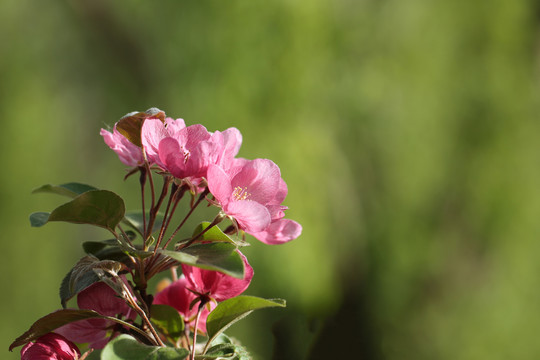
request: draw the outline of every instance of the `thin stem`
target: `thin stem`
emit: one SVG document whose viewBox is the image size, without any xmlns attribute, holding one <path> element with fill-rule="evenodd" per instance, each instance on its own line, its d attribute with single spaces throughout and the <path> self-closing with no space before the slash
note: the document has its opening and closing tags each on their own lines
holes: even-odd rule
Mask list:
<svg viewBox="0 0 540 360">
<path fill-rule="evenodd" d="M 201 314 L 203 309 L 206 304 L 206 302 L 201 299 L 201 302 L 199 306 L 195 323 L 195 326 L 193 336 L 192 351 L 191 356 L 191 360 L 194 360 L 195 358 L 195 353 L 196 339 L 198 327 L 199 322 Z"/>
<path fill-rule="evenodd" d="M 165 214 L 159 236 L 154 247 L 154 252 L 152 256 L 148 259 L 147 264 L 147 270 L 149 277 L 156 273 L 153 269 L 158 258 L 157 254 L 157 250 L 163 238 L 163 236 L 167 229 L 178 204 L 186 190 L 187 189 L 183 187 L 179 187 L 172 191 L 170 196 Z M 172 202 L 173 204 L 172 209 L 169 208 Z"/>
<path fill-rule="evenodd" d="M 126 285 L 122 280 L 119 280 L 124 290 L 126 299 L 134 309 L 141 317 L 151 333 L 154 338 L 153 342 L 157 345 L 161 346 L 165 346 L 160 337 L 157 333 L 147 316 L 145 311 L 141 309 L 137 302 L 133 297 Z"/>
<path fill-rule="evenodd" d="M 177 250 L 179 250 L 188 247 L 200 238 L 208 231 L 215 226 L 221 222 L 226 216 L 221 213 L 214 218 L 213 222 L 202 231 L 194 237 L 179 246 Z"/>
<path fill-rule="evenodd" d="M 169 186 L 172 180 L 173 179 L 169 176 L 165 176 L 167 177 L 164 177 L 164 181 L 161 193 L 156 205 L 153 204 L 151 209 L 150 210 L 150 217 L 147 231 L 149 232 L 145 235 L 145 240 L 147 240 L 150 236 L 152 232 L 153 226 L 154 226 L 157 214 L 168 192 Z"/>
<path fill-rule="evenodd" d="M 177 267 L 178 266 L 174 266 L 170 268 L 171 272 L 172 282 L 174 282 L 178 280 Z"/>
<path fill-rule="evenodd" d="M 175 191 L 171 193 L 171 197 L 170 197 L 166 212 L 160 232 L 158 239 L 155 246 L 154 253 L 155 254 L 162 240 L 164 235 L 167 230 L 170 223 L 178 205 L 184 194 L 187 189 L 183 186 L 177 187 Z M 171 203 L 173 208 L 171 210 L 170 207 Z"/>
<path fill-rule="evenodd" d="M 205 189 L 200 195 L 198 199 L 194 205 L 191 208 L 182 221 L 178 226 L 170 237 L 165 244 L 163 248 L 165 249 L 170 243 L 175 236 L 191 215 L 197 207 L 199 205 L 209 192 L 209 190 Z"/>
<path fill-rule="evenodd" d="M 151 190 L 151 209 L 154 209 L 155 205 L 155 189 L 152 174 L 148 161 L 147 160 L 144 163 L 147 172 Z M 146 160 L 146 158 L 146 154 L 143 148 L 143 153 Z"/>
<path fill-rule="evenodd" d="M 154 342 L 152 338 L 150 337 L 148 333 L 145 332 L 136 326 L 126 321 L 121 320 L 115 317 L 105 316 L 104 317 L 104 318 L 122 325 L 129 328 L 142 335 L 151 342 Z"/>
<path fill-rule="evenodd" d="M 147 176 L 145 167 L 140 167 L 140 172 L 141 172 L 139 180 L 141 187 L 141 196 L 142 208 L 143 228 L 143 232 L 145 239 L 146 237 L 147 232 L 146 221 L 145 192 L 146 176 Z M 144 243 L 145 251 L 146 249 L 146 240 Z"/>
<path fill-rule="evenodd" d="M 133 244 L 130 239 L 126 232 L 123 229 L 119 223 L 117 226 L 120 231 L 123 238 L 125 242 L 127 242 L 132 248 L 133 246 Z M 117 239 L 122 242 L 122 240 L 117 235 Z"/>
</svg>

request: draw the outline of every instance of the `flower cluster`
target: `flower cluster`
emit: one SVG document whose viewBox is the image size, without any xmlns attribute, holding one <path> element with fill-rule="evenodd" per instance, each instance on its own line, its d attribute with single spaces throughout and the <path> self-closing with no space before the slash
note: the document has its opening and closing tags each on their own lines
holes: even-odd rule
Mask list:
<svg viewBox="0 0 540 360">
<path fill-rule="evenodd" d="M 101 134 L 105 142 L 129 168 L 126 178 L 139 172 L 142 211 L 126 212 L 123 200 L 114 193 L 83 184 L 45 185 L 34 192 L 50 192 L 69 196 L 73 199 L 48 213 L 33 213 L 30 218 L 32 226 L 41 226 L 53 220 L 94 225 L 108 230 L 115 239 L 85 242 L 83 247 L 87 255 L 78 261 L 62 282 L 60 293 L 63 308 L 36 321 L 28 331 L 15 340 L 10 349 L 23 344 L 21 359 L 81 359 L 98 354 L 100 359 L 142 359 L 149 354 L 160 354 L 171 359 L 213 359 L 222 356 L 235 359 L 246 352 L 222 332 L 233 323 L 255 309 L 285 305 L 283 300 L 269 300 L 241 294 L 248 288 L 254 274 L 253 268 L 239 248 L 247 245 L 245 233 L 266 244 L 283 244 L 298 237 L 302 230 L 300 224 L 285 217 L 286 206 L 282 205 L 288 191 L 278 166 L 269 159 L 250 160 L 238 157 L 243 135 L 235 128 L 211 132 L 199 124 L 187 126 L 184 120 L 168 118 L 163 111 L 153 108 L 145 112 L 129 113 L 117 122 L 111 131 L 102 129 Z M 213 220 L 201 222 L 193 232 L 185 233 L 183 229 L 188 219 L 202 203 L 219 208 Z M 150 291 L 149 280 L 163 271 L 170 271 L 172 280 L 162 280 L 155 294 Z M 190 196 L 185 215 L 178 218 L 178 205 L 185 196 Z M 77 308 L 66 308 L 67 301 L 77 297 Z M 157 188 L 157 177 L 162 178 L 162 189 Z"/>
<path fill-rule="evenodd" d="M 142 146 L 136 146 L 120 133 L 116 124 L 112 132 L 102 129 L 101 134 L 110 148 L 116 152 L 123 163 L 131 167 L 141 166 L 146 158 L 149 165 L 156 165 L 162 170 L 190 185 L 192 190 L 200 192 L 207 186 L 224 213 L 234 221 L 238 228 L 267 244 L 280 244 L 296 238 L 301 234 L 301 227 L 297 222 L 284 218 L 287 207 L 281 205 L 287 194 L 287 187 L 276 164 L 267 159 L 248 160 L 243 158 L 236 158 L 242 142 L 242 134 L 235 128 L 230 128 L 222 132 L 216 131 L 212 133 L 200 124 L 186 126 L 183 119 L 166 118 L 162 120 L 154 117 L 144 119 L 140 136 Z"/>
</svg>

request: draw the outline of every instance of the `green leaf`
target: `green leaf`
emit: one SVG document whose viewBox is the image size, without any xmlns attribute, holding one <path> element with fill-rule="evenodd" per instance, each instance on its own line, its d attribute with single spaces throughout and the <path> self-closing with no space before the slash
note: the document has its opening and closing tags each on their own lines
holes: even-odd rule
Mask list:
<svg viewBox="0 0 540 360">
<path fill-rule="evenodd" d="M 104 190 L 93 190 L 84 193 L 78 196 L 71 201 L 60 206 L 51 212 L 46 222 L 57 221 L 63 221 L 73 223 L 89 224 L 105 228 L 114 233 L 114 229 L 124 217 L 125 207 L 122 198 L 110 191 Z M 31 217 L 31 223 L 34 226 L 41 226 L 39 220 L 43 221 L 45 216 L 43 212 L 41 215 L 35 215 L 41 213 L 34 213 Z"/>
<path fill-rule="evenodd" d="M 175 341 L 183 334 L 184 328 L 184 321 L 178 311 L 174 308 L 170 306 L 166 305 L 160 305 L 156 304 L 152 305 L 151 312 L 151 320 L 154 325 L 163 333 Z"/>
<path fill-rule="evenodd" d="M 183 360 L 189 355 L 189 351 L 183 348 L 179 349 L 168 347 L 164 347 L 150 346 L 142 344 L 130 335 L 122 334 L 109 342 L 102 351 L 101 356 L 101 360 Z"/>
<path fill-rule="evenodd" d="M 214 226 L 202 234 L 198 239 L 199 242 L 203 241 L 220 242 L 226 242 L 234 244 L 237 246 L 249 246 L 250 244 L 240 239 L 240 237 L 236 236 L 233 238 L 226 234 L 217 226 Z M 194 238 L 201 233 L 210 226 L 211 222 L 201 222 L 195 229 L 192 236 Z"/>
<path fill-rule="evenodd" d="M 198 355 L 194 358 L 197 360 L 201 360 L 224 359 L 231 359 L 231 360 L 236 358 L 236 346 L 231 343 L 227 344 L 220 344 L 213 346 L 203 355 Z"/>
<path fill-rule="evenodd" d="M 131 263 L 131 261 L 128 262 L 128 255 L 135 256 L 141 258 L 145 258 L 153 255 L 153 251 L 144 251 L 140 245 L 131 246 L 128 242 L 120 238 L 122 240 L 112 239 L 101 241 L 88 241 L 83 243 L 83 248 L 86 253 L 94 256 L 101 260 L 114 260 L 123 263 L 127 265 Z M 126 232 L 130 240 L 135 240 L 135 234 L 130 231 Z"/>
<path fill-rule="evenodd" d="M 227 235 L 217 226 L 214 226 L 199 237 L 199 240 L 207 241 L 222 242 L 227 242 L 234 243 L 234 241 Z M 193 237 L 195 237 L 208 227 L 212 222 L 201 222 L 195 229 L 193 233 Z"/>
<path fill-rule="evenodd" d="M 228 243 L 217 242 L 213 243 L 194 244 L 180 251 L 160 250 L 161 254 L 168 256 L 181 263 L 197 267 L 208 270 L 218 271 L 231 276 L 242 279 L 244 276 L 244 264 L 242 259 L 236 250 L 236 246 Z"/>
<path fill-rule="evenodd" d="M 111 270 L 117 273 L 122 269 L 123 265 L 117 261 L 105 260 L 101 261 L 93 256 L 85 256 L 78 261 L 76 265 L 72 268 L 64 278 L 61 284 L 59 292 L 62 306 L 65 308 L 67 301 L 77 294 L 93 284 L 101 280 L 94 270 L 96 269 L 107 270 Z"/>
<path fill-rule="evenodd" d="M 143 233 L 143 222 L 142 211 L 130 211 L 125 214 L 123 221 L 125 223 L 142 235 Z M 153 226 L 152 233 L 153 233 L 160 229 L 162 225 L 164 217 L 162 213 L 156 214 L 156 218 L 155 222 Z M 149 212 L 146 212 L 146 220 L 148 223 L 149 216 Z"/>
<path fill-rule="evenodd" d="M 83 250 L 88 254 L 91 254 L 99 258 L 100 257 L 95 255 L 108 247 L 112 247 L 117 246 L 119 244 L 117 239 L 107 239 L 109 240 L 97 241 L 87 241 L 82 243 Z"/>
<path fill-rule="evenodd" d="M 93 310 L 63 309 L 49 314 L 37 320 L 25 333 L 20 336 L 10 345 L 9 349 L 11 352 L 13 348 L 26 344 L 28 342 L 33 341 L 42 336 L 66 324 L 77 321 L 94 318 L 103 318 L 123 323 L 125 325 L 126 323 L 120 321 L 120 320 L 101 315 Z"/>
<path fill-rule="evenodd" d="M 259 309 L 273 307 L 285 307 L 285 300 L 279 299 L 266 299 L 250 296 L 238 296 L 234 298 L 228 299 L 218 304 L 216 308 L 209 314 L 206 322 L 207 332 L 209 339 L 208 344 L 230 326 L 248 315 L 253 311 Z"/>
<path fill-rule="evenodd" d="M 86 253 L 94 256 L 100 260 L 111 260 L 116 261 L 127 264 L 129 262 L 129 258 L 125 251 L 120 247 L 117 240 L 114 240 L 115 244 L 107 244 L 104 242 L 91 241 L 83 243 L 83 248 Z"/>
<path fill-rule="evenodd" d="M 46 212 L 35 212 L 30 215 L 29 220 L 30 218 L 30 223 L 32 227 L 40 227 L 47 223 L 50 215 L 50 213 Z"/>
<path fill-rule="evenodd" d="M 101 360 L 101 354 L 102 350 L 100 349 L 91 349 L 87 351 L 87 352 L 90 351 L 90 353 L 86 356 L 85 360 Z M 82 356 L 87 353 L 85 351 L 81 356 L 82 358 Z"/>
<path fill-rule="evenodd" d="M 98 190 L 98 189 L 90 185 L 75 182 L 67 183 L 66 184 L 56 185 L 47 184 L 33 190 L 32 193 L 52 193 L 69 197 L 74 198 L 83 193 L 93 190 Z"/>
</svg>

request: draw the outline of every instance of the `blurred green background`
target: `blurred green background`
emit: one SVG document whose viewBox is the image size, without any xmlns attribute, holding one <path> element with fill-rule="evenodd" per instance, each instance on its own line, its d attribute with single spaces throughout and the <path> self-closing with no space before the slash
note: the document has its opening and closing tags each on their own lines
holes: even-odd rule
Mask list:
<svg viewBox="0 0 540 360">
<path fill-rule="evenodd" d="M 230 329 L 259 359 L 536 359 L 540 357 L 540 220 L 540 140 L 539 103 L 540 3 L 530 0 L 427 1 L 417 0 L 348 0 L 114 1 L 5 0 L 0 3 L 0 146 L 4 168 L 0 177 L 0 225 L 3 249 L 0 306 L 3 359 L 17 359 L 19 349 L 9 355 L 7 346 L 36 319 L 60 307 L 57 291 L 61 279 L 82 254 L 81 241 L 106 238 L 106 233 L 85 226 L 51 224 L 39 229 L 29 227 L 28 213 L 51 209 L 65 200 L 51 195 L 30 195 L 32 189 L 44 183 L 84 182 L 119 193 L 131 208 L 139 207 L 136 180 L 123 181 L 124 167 L 102 141 L 98 129 L 112 124 L 127 112 L 156 106 L 189 124 L 202 123 L 211 131 L 236 126 L 245 136 L 240 156 L 275 160 L 289 186 L 288 215 L 305 226 L 301 238 L 284 246 L 264 246 L 256 242 L 246 252 L 256 273 L 248 294 L 288 299 L 287 309 L 259 311 Z"/>
</svg>

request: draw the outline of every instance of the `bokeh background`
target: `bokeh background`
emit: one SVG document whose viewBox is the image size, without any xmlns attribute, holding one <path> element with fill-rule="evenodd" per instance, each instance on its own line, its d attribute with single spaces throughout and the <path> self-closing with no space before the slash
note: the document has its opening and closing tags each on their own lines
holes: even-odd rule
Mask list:
<svg viewBox="0 0 540 360">
<path fill-rule="evenodd" d="M 138 208 L 136 180 L 123 181 L 125 168 L 99 137 L 99 128 L 111 125 L 127 112 L 156 106 L 190 124 L 203 123 L 210 131 L 235 126 L 245 135 L 240 156 L 275 160 L 289 186 L 288 215 L 304 225 L 302 238 L 282 246 L 264 246 L 256 242 L 246 251 L 257 273 L 248 294 L 288 299 L 286 310 L 261 310 L 229 329 L 260 359 L 536 359 L 540 357 L 540 125 L 539 118 L 540 6 L 533 0 L 424 1 L 420 0 L 347 0 L 115 1 L 5 0 L 0 3 L 0 142 L 2 169 L 0 177 L 1 291 L 1 359 L 18 359 L 18 350 L 8 354 L 8 345 L 36 319 L 60 307 L 57 291 L 61 279 L 82 254 L 81 241 L 106 238 L 106 233 L 87 227 L 58 223 L 36 229 L 29 226 L 28 213 L 53 209 L 65 200 L 51 195 L 30 195 L 32 189 L 44 183 L 84 182 L 120 193 L 131 208 Z"/>
</svg>

